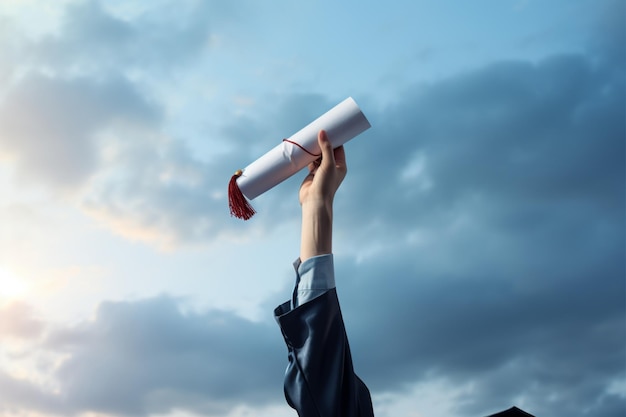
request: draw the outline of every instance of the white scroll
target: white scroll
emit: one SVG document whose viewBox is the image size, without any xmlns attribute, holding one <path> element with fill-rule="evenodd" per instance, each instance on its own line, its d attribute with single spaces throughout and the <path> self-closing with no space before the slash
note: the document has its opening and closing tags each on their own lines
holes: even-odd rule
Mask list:
<svg viewBox="0 0 626 417">
<path fill-rule="evenodd" d="M 352 97 L 346 99 L 293 135 L 253 162 L 242 170 L 238 171 L 231 181 L 229 188 L 229 203 L 231 207 L 231 214 L 246 219 L 253 215 L 238 215 L 236 206 L 237 202 L 233 202 L 232 189 L 234 180 L 237 187 L 244 196 L 251 200 L 257 197 L 292 176 L 320 156 L 321 152 L 317 138 L 319 130 L 325 130 L 333 148 L 337 148 L 371 127 L 368 121 Z"/>
</svg>

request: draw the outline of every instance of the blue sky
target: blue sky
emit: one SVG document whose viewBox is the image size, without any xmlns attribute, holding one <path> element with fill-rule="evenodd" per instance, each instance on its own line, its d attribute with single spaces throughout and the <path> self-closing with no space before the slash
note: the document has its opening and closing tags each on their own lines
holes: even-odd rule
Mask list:
<svg viewBox="0 0 626 417">
<path fill-rule="evenodd" d="M 298 175 L 253 201 L 259 214 L 246 223 L 229 217 L 225 191 L 231 175 L 349 95 L 355 98 L 373 126 L 346 146 L 349 174 L 336 198 L 335 253 L 338 287 L 358 374 L 371 386 L 376 416 L 481 417 L 515 405 L 537 416 L 622 416 L 626 406 L 625 176 L 625 2 L 612 0 L 538 1 L 531 0 L 344 2 L 316 1 L 60 1 L 6 0 L 0 3 L 0 410 L 0 417 L 194 417 L 293 416 L 281 393 L 286 351 L 271 312 L 290 295 L 299 243 Z"/>
</svg>

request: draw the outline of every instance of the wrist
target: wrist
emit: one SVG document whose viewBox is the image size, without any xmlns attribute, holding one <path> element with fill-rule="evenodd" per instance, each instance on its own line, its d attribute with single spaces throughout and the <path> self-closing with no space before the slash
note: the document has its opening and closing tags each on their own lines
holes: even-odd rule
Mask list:
<svg viewBox="0 0 626 417">
<path fill-rule="evenodd" d="M 311 198 L 302 202 L 301 204 L 303 215 L 304 213 L 319 214 L 323 214 L 332 213 L 333 203 L 333 198 Z"/>
<path fill-rule="evenodd" d="M 333 220 L 332 203 L 324 200 L 318 200 L 316 201 L 309 201 L 302 204 L 302 227 L 301 260 L 303 261 L 311 257 L 326 254 L 332 253 L 332 224 Z"/>
</svg>

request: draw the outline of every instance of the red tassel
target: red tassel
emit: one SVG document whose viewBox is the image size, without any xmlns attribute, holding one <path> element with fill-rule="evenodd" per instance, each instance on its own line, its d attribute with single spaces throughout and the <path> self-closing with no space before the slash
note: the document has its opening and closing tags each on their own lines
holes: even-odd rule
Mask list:
<svg viewBox="0 0 626 417">
<path fill-rule="evenodd" d="M 245 220 L 249 220 L 256 212 L 240 190 L 236 180 L 243 174 L 243 170 L 238 170 L 231 178 L 228 188 L 228 194 L 230 213 L 233 216 Z"/>
</svg>

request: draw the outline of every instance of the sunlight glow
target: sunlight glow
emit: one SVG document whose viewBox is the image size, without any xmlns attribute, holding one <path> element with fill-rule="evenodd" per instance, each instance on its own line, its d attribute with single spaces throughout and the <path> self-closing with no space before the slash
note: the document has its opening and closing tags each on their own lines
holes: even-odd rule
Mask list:
<svg viewBox="0 0 626 417">
<path fill-rule="evenodd" d="M 27 285 L 24 281 L 20 279 L 13 273 L 7 269 L 0 266 L 0 298 L 9 299 L 17 298 L 21 296 L 25 293 L 27 289 Z"/>
</svg>

